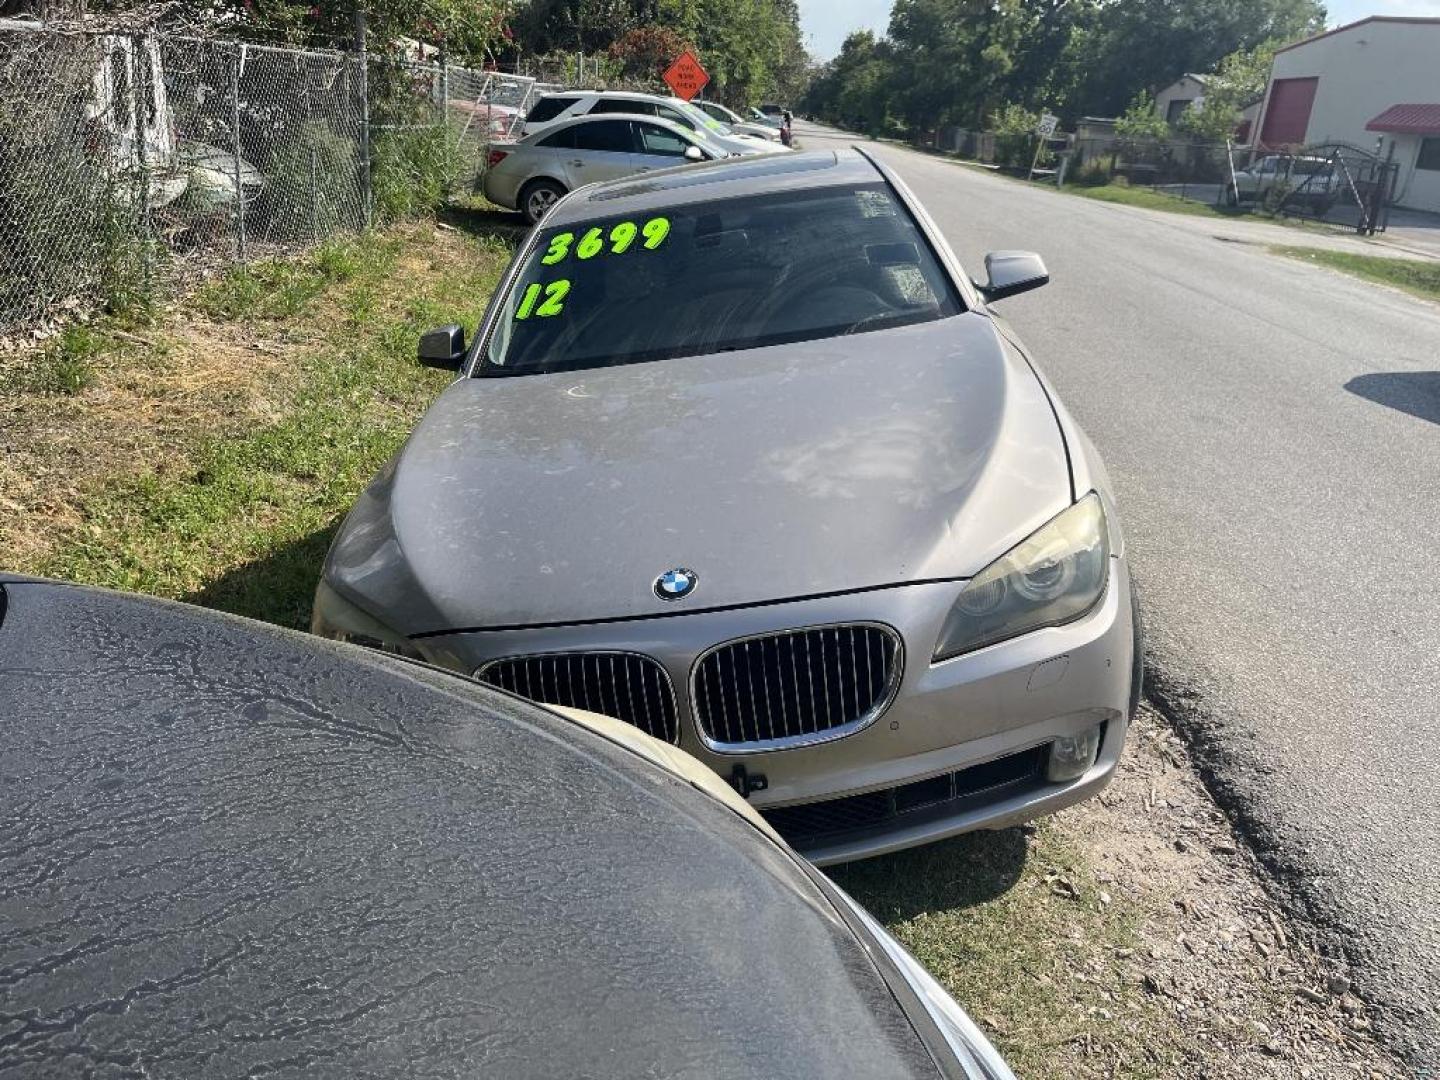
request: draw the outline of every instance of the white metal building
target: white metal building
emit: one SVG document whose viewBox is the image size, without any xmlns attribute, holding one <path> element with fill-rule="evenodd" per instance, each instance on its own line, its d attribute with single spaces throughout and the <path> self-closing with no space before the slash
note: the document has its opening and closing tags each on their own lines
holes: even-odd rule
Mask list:
<svg viewBox="0 0 1440 1080">
<path fill-rule="evenodd" d="M 1267 149 L 1343 142 L 1394 159 L 1399 165 L 1396 202 L 1402 206 L 1440 212 L 1440 18 L 1373 16 L 1290 45 L 1277 52 L 1258 126 L 1258 143 Z"/>
<path fill-rule="evenodd" d="M 1155 100 L 1156 111 L 1172 126 L 1176 126 L 1187 110 L 1193 108 L 1198 108 L 1204 97 L 1206 87 L 1207 77 L 1199 74 L 1187 73 L 1157 93 Z"/>
</svg>

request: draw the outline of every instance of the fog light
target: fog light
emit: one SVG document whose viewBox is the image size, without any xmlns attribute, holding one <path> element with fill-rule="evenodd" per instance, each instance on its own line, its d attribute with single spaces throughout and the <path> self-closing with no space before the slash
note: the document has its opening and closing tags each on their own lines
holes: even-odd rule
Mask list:
<svg viewBox="0 0 1440 1080">
<path fill-rule="evenodd" d="M 1102 727 L 1097 725 L 1076 735 L 1059 737 L 1051 744 L 1046 773 L 1049 782 L 1070 782 L 1082 776 L 1095 764 L 1101 740 Z"/>
</svg>

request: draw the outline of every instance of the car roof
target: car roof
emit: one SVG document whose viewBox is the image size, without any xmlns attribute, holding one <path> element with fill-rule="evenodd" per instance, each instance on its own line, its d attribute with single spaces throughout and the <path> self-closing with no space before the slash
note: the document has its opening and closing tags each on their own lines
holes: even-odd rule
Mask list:
<svg viewBox="0 0 1440 1080">
<path fill-rule="evenodd" d="M 765 154 L 688 165 L 586 186 L 556 205 L 544 222 L 547 227 L 604 215 L 636 213 L 693 202 L 742 197 L 785 190 L 871 184 L 884 180 L 883 175 L 862 151 L 850 149 Z"/>
<path fill-rule="evenodd" d="M 353 1076 L 933 1075 L 934 1063 L 851 927 L 798 859 L 720 803 L 613 742 L 530 703 L 420 664 L 185 605 L 0 575 L 1 820 L 25 822 L 24 841 L 4 853 L 7 926 L 0 948 L 8 995 L 29 1013 L 6 1048 L 36 1075 L 73 1069 L 76 1060 L 141 1062 L 157 1074 Z"/>
<path fill-rule="evenodd" d="M 617 90 L 568 90 L 552 92 L 541 95 L 542 98 L 551 97 L 562 97 L 578 99 L 588 97 L 597 97 L 621 98 L 639 100 L 665 100 L 665 96 L 646 92 L 627 91 Z"/>
<path fill-rule="evenodd" d="M 586 114 L 576 117 L 567 117 L 548 124 L 517 142 L 520 144 L 533 146 L 563 129 L 610 121 L 638 121 L 658 125 L 692 140 L 696 140 L 696 133 L 690 129 L 666 118 L 649 114 L 633 113 L 603 113 L 601 114 Z"/>
</svg>

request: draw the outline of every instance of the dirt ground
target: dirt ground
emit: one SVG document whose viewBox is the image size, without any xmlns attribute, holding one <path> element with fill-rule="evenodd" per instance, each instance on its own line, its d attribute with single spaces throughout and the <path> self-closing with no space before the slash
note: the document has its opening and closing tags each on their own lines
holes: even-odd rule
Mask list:
<svg viewBox="0 0 1440 1080">
<path fill-rule="evenodd" d="M 1389 1077 L 1408 1073 L 1370 1038 L 1366 1005 L 1352 994 L 1346 971 L 1319 958 L 1263 887 L 1263 875 L 1199 781 L 1180 740 L 1156 713 L 1143 708 L 1116 781 L 1099 798 L 1061 815 L 1060 828 L 1074 834 L 1087 851 L 1100 897 L 1126 897 L 1146 914 L 1136 926 L 1137 942 L 1126 950 L 1123 970 L 1170 1014 L 1195 1055 L 1187 1074 L 1199 1077 Z"/>
</svg>

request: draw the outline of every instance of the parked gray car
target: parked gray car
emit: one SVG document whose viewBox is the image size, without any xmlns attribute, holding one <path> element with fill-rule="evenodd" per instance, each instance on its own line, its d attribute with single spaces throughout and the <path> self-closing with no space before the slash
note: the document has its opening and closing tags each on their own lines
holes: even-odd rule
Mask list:
<svg viewBox="0 0 1440 1080">
<path fill-rule="evenodd" d="M 654 116 L 601 115 L 557 122 L 517 142 L 492 145 L 482 186 L 487 199 L 500 206 L 521 211 L 532 225 L 539 221 L 559 199 L 576 187 L 691 162 L 714 160 L 730 156 L 729 152 L 692 131 Z"/>
<path fill-rule="evenodd" d="M 518 253 L 468 348 L 458 325 L 425 336 L 422 359 L 460 372 L 347 517 L 326 560 L 315 604 L 314 631 L 416 655 L 525 696 L 612 714 L 692 753 L 725 778 L 801 850 L 821 864 L 873 855 L 975 828 L 1013 824 L 1076 802 L 1106 785 L 1118 761 L 1138 687 L 1140 654 L 1123 542 L 1101 461 L 991 304 L 1049 280 L 1036 255 L 992 254 L 987 284 L 973 284 L 914 197 L 886 166 L 859 150 L 749 158 L 588 187 L 559 202 Z"/>
</svg>

